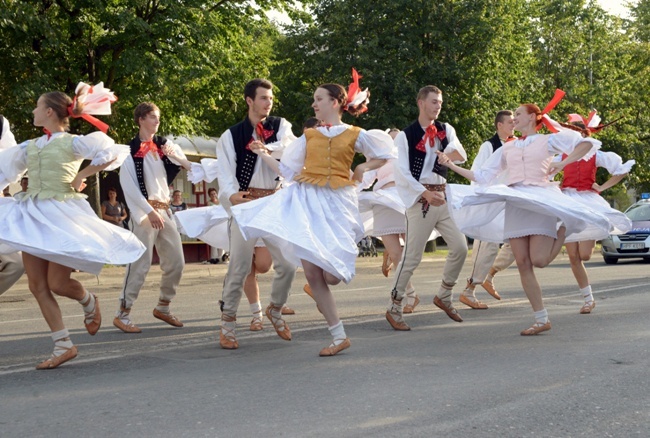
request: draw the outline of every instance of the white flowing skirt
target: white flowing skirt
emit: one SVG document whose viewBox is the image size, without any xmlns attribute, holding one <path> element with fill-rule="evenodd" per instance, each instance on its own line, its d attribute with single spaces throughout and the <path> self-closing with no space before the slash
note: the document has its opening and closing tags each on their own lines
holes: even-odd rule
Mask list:
<svg viewBox="0 0 650 438">
<path fill-rule="evenodd" d="M 606 232 L 589 224 L 586 229 L 578 233 L 572 235 L 565 240 L 568 242 L 577 242 L 589 240 L 603 240 L 611 234 L 624 234 L 632 228 L 632 223 L 628 217 L 623 213 L 611 207 L 608 202 L 597 193 L 590 191 L 578 191 L 574 189 L 562 189 L 563 194 L 580 203 L 606 216 L 610 223 L 610 230 Z"/>
<path fill-rule="evenodd" d="M 501 243 L 511 238 L 537 234 L 548 235 L 549 227 L 552 232 L 550 237 L 556 237 L 555 231 L 561 225 L 565 225 L 567 237 L 581 232 L 589 227 L 607 233 L 611 227 L 606 216 L 564 195 L 556 185 L 540 186 L 515 185 L 511 186 L 500 184 L 489 186 L 478 186 L 447 184 L 447 197 L 450 213 L 463 234 L 482 241 Z"/>
<path fill-rule="evenodd" d="M 232 207 L 232 212 L 245 238 L 263 238 L 272 242 L 280 248 L 285 258 L 297 266 L 301 266 L 301 260 L 307 260 L 347 283 L 351 281 L 355 274 L 355 264 L 357 256 L 357 242 L 364 236 L 355 187 L 349 186 L 335 190 L 304 183 L 294 183 L 270 196 Z"/>
<path fill-rule="evenodd" d="M 358 194 L 359 204 L 359 210 L 363 220 L 365 235 L 370 235 L 381 239 L 383 235 L 402 234 L 406 234 L 406 209 L 403 202 L 398 193 L 397 188 L 393 186 L 388 188 L 383 188 L 377 191 L 363 191 Z M 441 234 L 434 229 L 428 240 L 435 240 Z"/>
<path fill-rule="evenodd" d="M 180 232 L 192 238 L 197 238 L 202 241 L 213 247 L 222 249 L 226 252 L 230 250 L 229 241 L 229 233 L 228 222 L 230 217 L 224 207 L 219 205 L 194 208 L 178 212 L 174 216 Z M 264 243 L 259 239 L 255 247 L 265 247 Z"/>
<path fill-rule="evenodd" d="M 85 199 L 71 199 L 62 201 L 24 197 L 22 199 L 8 198 L 0 198 L 0 253 L 5 254 L 20 251 L 75 269 L 97 275 L 105 264 L 127 264 L 137 261 L 146 249 L 141 241 L 131 232 L 101 219 L 97 216 Z"/>
</svg>

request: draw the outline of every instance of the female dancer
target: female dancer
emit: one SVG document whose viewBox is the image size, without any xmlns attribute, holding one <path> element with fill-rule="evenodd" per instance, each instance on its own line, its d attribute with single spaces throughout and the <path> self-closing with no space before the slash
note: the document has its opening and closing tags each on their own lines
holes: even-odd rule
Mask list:
<svg viewBox="0 0 650 438">
<path fill-rule="evenodd" d="M 393 264 L 397 265 L 401 259 L 403 249 L 399 239 L 404 239 L 406 228 L 405 208 L 404 203 L 397 192 L 393 166 L 396 159 L 390 159 L 385 164 L 375 171 L 365 173 L 362 186 L 368 187 L 375 181 L 372 191 L 363 191 L 358 194 L 359 202 L 359 210 L 362 215 L 370 213 L 373 219 L 364 222 L 366 233 L 382 239 L 385 249 L 383 256 L 382 272 L 387 278 Z M 413 313 L 420 301 L 410 280 L 406 288 L 406 303 L 403 309 L 403 313 Z M 401 131 L 393 127 L 388 133 L 392 138 Z M 435 239 L 439 235 L 435 229 L 429 240 Z M 392 152 L 397 155 L 396 149 Z"/>
<path fill-rule="evenodd" d="M 262 147 L 254 149 L 266 163 L 277 168 L 285 179 L 297 181 L 272 196 L 232 207 L 232 211 L 246 238 L 264 237 L 273 241 L 281 248 L 286 259 L 302 267 L 318 307 L 326 319 L 333 341 L 319 352 L 321 356 L 332 356 L 349 347 L 350 341 L 338 316 L 335 300 L 328 286 L 337 284 L 342 280 L 347 283 L 353 278 L 357 251 L 356 244 L 364 234 L 358 208 L 355 181 L 360 182 L 365 171 L 375 169 L 384 164 L 386 159 L 393 158 L 391 138 L 383 131 L 367 131 L 345 124 L 340 120 L 345 109 L 354 116 L 366 111 L 367 91 L 358 92 L 358 76 L 355 82 L 350 88 L 356 87 L 357 91 L 350 100 L 343 86 L 335 84 L 323 84 L 316 89 L 312 106 L 318 119 L 322 120 L 323 126 L 308 130 L 286 149 L 279 165 Z M 357 166 L 351 180 L 350 169 L 355 152 L 362 152 L 369 160 Z"/>
<path fill-rule="evenodd" d="M 569 236 L 565 245 L 570 261 L 572 270 L 585 302 L 578 313 L 583 314 L 589 314 L 595 308 L 595 301 L 592 294 L 592 290 L 584 263 L 590 259 L 597 240 L 602 240 L 610 234 L 622 234 L 628 231 L 632 226 L 631 222 L 627 216 L 619 211 L 611 208 L 608 202 L 598 194 L 613 186 L 625 178 L 634 164 L 635 160 L 630 160 L 624 163 L 619 155 L 612 152 L 604 152 L 599 150 L 588 159 L 579 160 L 565 167 L 561 188 L 563 193 L 577 202 L 585 205 L 605 215 L 612 225 L 612 229 L 607 232 L 590 227 L 579 233 Z M 573 113 L 569 117 L 570 125 L 562 125 L 573 129 L 578 128 L 583 137 L 587 137 L 609 125 L 599 125 L 600 119 L 596 114 L 595 110 L 586 118 Z M 598 167 L 604 167 L 612 176 L 602 185 L 596 184 L 596 172 Z"/>
<path fill-rule="evenodd" d="M 97 132 L 84 136 L 74 136 L 67 133 L 70 117 L 81 117 L 104 131 L 109 127 L 88 114 L 110 114 L 110 103 L 116 99 L 101 83 L 94 87 L 79 83 L 74 101 L 61 92 L 51 92 L 41 95 L 34 111 L 34 125 L 43 128 L 46 135 L 23 143 L 13 148 L 0 152 L 0 182 L 5 185 L 28 169 L 29 185 L 27 191 L 17 198 L 0 198 L 0 252 L 10 247 L 13 251 L 21 250 L 30 288 L 52 333 L 52 338 L 55 344 L 52 356 L 39 364 L 36 369 L 52 369 L 77 356 L 77 349 L 73 344 L 64 325 L 60 308 L 53 294 L 75 299 L 82 305 L 84 312 L 84 323 L 89 334 L 94 335 L 100 327 L 101 317 L 97 297 L 90 293 L 76 280 L 70 278 L 72 268 L 98 274 L 104 264 L 127 264 L 137 259 L 144 251 L 144 246 L 134 235 L 99 218 L 79 191 L 84 185 L 84 178 L 101 170 L 117 168 L 129 154 L 129 146 L 117 145 L 105 133 Z M 92 160 L 90 165 L 79 171 L 83 159 Z"/>
<path fill-rule="evenodd" d="M 563 169 L 567 165 L 585 156 L 591 149 L 600 147 L 600 142 L 590 139 L 584 139 L 578 132 L 567 130 L 558 132 L 558 125 L 545 115 L 549 107 L 543 113 L 535 104 L 524 104 L 517 109 L 514 117 L 515 129 L 522 134 L 520 138 L 505 144 L 479 169 L 474 172 L 458 167 L 441 155 L 441 163 L 465 177 L 481 184 L 477 189 L 468 189 L 455 185 L 448 189 L 448 198 L 452 203 L 454 218 L 462 232 L 483 241 L 509 241 L 520 273 L 522 285 L 534 311 L 535 323 L 520 333 L 524 336 L 535 335 L 551 329 L 547 311 L 543 304 L 541 288 L 535 276 L 533 267 L 544 268 L 555 258 L 561 249 L 566 236 L 583 230 L 590 224 L 603 230 L 609 231 L 609 223 L 606 217 L 573 201 L 562 194 L 557 185 L 548 181 L 548 175 Z M 493 184 L 497 177 L 507 169 L 508 173 L 507 185 Z M 555 133 L 548 136 L 535 133 L 542 123 Z M 559 162 L 552 162 L 553 155 L 566 152 L 566 158 Z"/>
</svg>

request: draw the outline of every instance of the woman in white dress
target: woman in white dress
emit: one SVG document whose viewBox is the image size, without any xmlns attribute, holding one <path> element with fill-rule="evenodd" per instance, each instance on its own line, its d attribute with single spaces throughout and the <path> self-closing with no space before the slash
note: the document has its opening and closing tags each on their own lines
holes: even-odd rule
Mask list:
<svg viewBox="0 0 650 438">
<path fill-rule="evenodd" d="M 355 184 L 363 179 L 363 172 L 377 168 L 384 164 L 386 159 L 394 158 L 392 151 L 392 139 L 385 132 L 377 130 L 367 131 L 342 123 L 341 118 L 344 110 L 355 116 L 366 110 L 367 91 L 355 93 L 350 100 L 344 88 L 337 84 L 323 84 L 316 89 L 312 106 L 318 119 L 322 120 L 322 126 L 309 129 L 286 149 L 279 164 L 262 148 L 254 150 L 271 166 L 275 166 L 286 180 L 296 182 L 266 198 L 232 207 L 232 211 L 245 237 L 272 239 L 283 251 L 283 255 L 298 266 L 302 265 L 314 298 L 327 323 L 333 339 L 331 344 L 320 351 L 320 356 L 332 356 L 349 347 L 350 341 L 339 318 L 334 298 L 329 287 L 343 281 L 347 283 L 354 277 L 358 242 L 363 236 L 363 226 L 359 213 Z M 351 179 L 350 168 L 355 152 L 366 154 L 367 161 L 357 166 Z"/>
<path fill-rule="evenodd" d="M 543 268 L 553 260 L 562 248 L 566 236 L 584 230 L 588 224 L 605 230 L 609 230 L 609 221 L 601 214 L 574 202 L 562 194 L 557 184 L 550 181 L 548 177 L 600 147 L 600 142 L 592 139 L 585 139 L 575 131 L 565 130 L 549 135 L 536 134 L 542 122 L 555 131 L 559 125 L 553 123 L 535 104 L 524 104 L 517 109 L 514 116 L 515 129 L 522 134 L 518 139 L 508 142 L 487 160 L 482 167 L 474 172 L 458 167 L 443 156 L 439 158 L 443 164 L 468 179 L 478 182 L 479 186 L 448 186 L 448 196 L 454 219 L 463 233 L 483 241 L 500 242 L 509 241 L 518 266 L 523 288 L 531 304 L 535 318 L 535 324 L 520 333 L 524 336 L 535 335 L 551 329 L 551 325 L 543 301 L 541 288 L 535 276 L 534 267 Z M 494 183 L 500 175 L 507 171 L 507 185 Z M 566 159 L 553 163 L 553 155 L 567 153 Z"/>
<path fill-rule="evenodd" d="M 110 114 L 110 103 L 116 99 L 111 92 L 100 84 L 94 87 L 79 83 L 74 101 L 61 92 L 52 92 L 41 95 L 34 111 L 34 125 L 44 129 L 45 135 L 0 152 L 0 184 L 4 187 L 11 181 L 17 180 L 26 169 L 30 173 L 28 190 L 15 198 L 0 198 L 0 252 L 21 250 L 30 288 L 52 333 L 52 338 L 55 344 L 52 356 L 39 364 L 36 369 L 52 369 L 77 356 L 77 349 L 71 341 L 54 294 L 76 300 L 83 306 L 85 326 L 89 334 L 94 335 L 100 327 L 101 317 L 97 298 L 71 277 L 71 271 L 75 269 L 98 274 L 104 264 L 125 264 L 135 261 L 144 251 L 144 246 L 134 235 L 99 218 L 79 191 L 83 188 L 86 177 L 104 169 L 109 170 L 117 168 L 129 154 L 128 146 L 118 145 L 101 131 L 84 136 L 74 136 L 67 133 L 70 117 L 81 117 L 104 130 L 109 127 L 88 114 Z M 84 159 L 92 160 L 90 165 L 79 172 L 79 167 Z"/>
<path fill-rule="evenodd" d="M 580 160 L 565 167 L 561 188 L 563 193 L 578 202 L 603 214 L 609 219 L 611 226 L 609 232 L 590 226 L 581 232 L 568 236 L 565 245 L 573 273 L 584 301 L 579 314 L 590 314 L 595 306 L 595 302 L 584 261 L 590 260 L 596 241 L 604 239 L 610 234 L 622 234 L 630 230 L 633 225 L 626 215 L 619 211 L 612 208 L 607 201 L 600 196 L 601 192 L 610 188 L 625 178 L 635 163 L 634 159 L 624 163 L 621 157 L 614 153 L 599 150 L 587 160 Z M 562 125 L 577 130 L 586 138 L 614 122 L 604 125 L 599 125 L 600 121 L 595 110 L 586 118 L 574 113 L 569 116 L 570 125 Z M 596 172 L 598 167 L 604 167 L 611 176 L 606 182 L 599 186 L 596 181 Z"/>
</svg>

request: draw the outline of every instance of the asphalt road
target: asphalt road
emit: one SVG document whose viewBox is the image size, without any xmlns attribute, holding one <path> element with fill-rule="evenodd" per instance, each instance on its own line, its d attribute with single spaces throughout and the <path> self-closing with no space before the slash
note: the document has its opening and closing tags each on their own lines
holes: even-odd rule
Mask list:
<svg viewBox="0 0 650 438">
<path fill-rule="evenodd" d="M 303 293 L 304 275 L 298 272 L 289 303 L 298 314 L 288 317 L 294 339 L 289 343 L 276 336 L 267 320 L 263 333 L 248 332 L 249 312 L 246 303 L 241 306 L 238 331 L 239 351 L 220 350 L 217 335 L 217 306 L 225 265 L 188 265 L 172 310 L 187 326 L 174 330 L 150 316 L 157 299 L 158 269 L 154 267 L 133 310 L 134 321 L 144 330 L 142 334 L 126 335 L 111 326 L 124 268 L 106 267 L 99 278 L 84 274 L 75 274 L 100 300 L 104 318 L 102 330 L 92 338 L 83 328 L 81 307 L 70 300 L 60 300 L 73 340 L 80 350 L 78 358 L 53 371 L 35 371 L 34 366 L 52 351 L 49 333 L 24 279 L 0 298 L 0 437 L 242 437 L 246 436 L 327 437 L 443 437 L 650 437 L 650 286 L 650 265 L 640 262 L 624 262 L 608 267 L 597 254 L 588 266 L 598 305 L 590 316 L 577 314 L 582 302 L 565 256 L 560 256 L 550 267 L 538 271 L 553 329 L 537 337 L 520 337 L 519 332 L 533 323 L 532 311 L 521 289 L 516 269 L 510 268 L 495 279 L 503 300 L 498 302 L 482 291 L 478 296 L 491 306 L 489 310 L 473 310 L 457 305 L 465 321 L 457 324 L 430 303 L 441 279 L 443 260 L 427 255 L 413 281 L 423 301 L 413 315 L 407 316 L 412 332 L 394 332 L 384 318 L 391 283 L 380 274 L 380 258 L 359 259 L 356 279 L 333 289 L 353 347 L 334 358 L 319 358 L 318 353 L 330 340 L 324 321 L 308 296 Z M 260 276 L 263 305 L 267 303 L 271 275 Z M 469 274 L 468 262 L 462 276 Z"/>
</svg>

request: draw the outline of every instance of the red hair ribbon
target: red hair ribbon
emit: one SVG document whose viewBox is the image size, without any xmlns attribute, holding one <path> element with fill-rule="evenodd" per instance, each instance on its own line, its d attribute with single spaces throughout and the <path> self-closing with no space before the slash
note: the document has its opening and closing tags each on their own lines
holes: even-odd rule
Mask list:
<svg viewBox="0 0 650 438">
<path fill-rule="evenodd" d="M 359 83 L 359 79 L 363 77 L 357 73 L 356 68 L 352 68 L 352 77 L 353 81 L 348 87 L 347 94 L 348 98 L 346 104 L 350 104 L 354 99 L 360 90 Z"/>
<path fill-rule="evenodd" d="M 76 105 L 77 97 L 75 96 L 71 105 L 68 106 L 68 113 L 70 117 L 75 118 L 81 118 L 95 127 L 101 131 L 106 134 L 109 128 L 109 125 L 89 114 L 83 114 L 77 115 L 73 113 L 73 109 Z"/>
<path fill-rule="evenodd" d="M 541 128 L 542 124 L 548 128 L 551 132 L 555 133 L 559 132 L 557 128 L 553 126 L 549 117 L 543 117 L 547 114 L 554 109 L 557 104 L 562 100 L 566 93 L 562 90 L 556 88 L 554 96 L 551 100 L 546 106 L 542 112 L 542 118 L 540 122 L 536 127 L 536 131 Z"/>
</svg>

